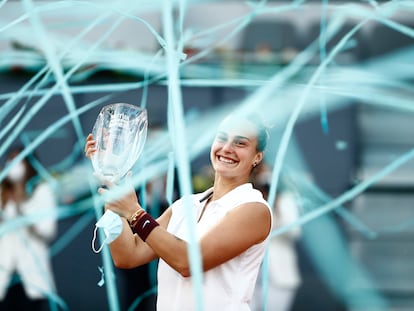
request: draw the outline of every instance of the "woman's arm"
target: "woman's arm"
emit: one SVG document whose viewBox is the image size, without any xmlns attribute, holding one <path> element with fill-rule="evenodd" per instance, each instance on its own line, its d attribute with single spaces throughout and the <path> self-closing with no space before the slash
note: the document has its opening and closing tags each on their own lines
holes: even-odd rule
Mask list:
<svg viewBox="0 0 414 311">
<path fill-rule="evenodd" d="M 270 212 L 266 205 L 261 203 L 248 203 L 239 206 L 228 213 L 218 224 L 214 226 L 204 235 L 200 241 L 200 248 L 203 270 L 206 271 L 215 267 L 239 255 L 252 246 L 264 240 L 270 232 L 271 226 L 271 217 Z M 190 264 L 188 254 L 188 243 L 167 232 L 163 226 L 157 226 L 149 235 L 146 242 L 153 250 L 156 254 L 169 264 L 173 268 L 185 277 L 190 276 Z"/>
<path fill-rule="evenodd" d="M 237 256 L 252 246 L 264 240 L 270 232 L 271 226 L 271 212 L 265 204 L 256 202 L 243 204 L 227 213 L 222 220 L 210 229 L 200 240 L 200 248 L 203 270 L 205 271 L 215 267 Z M 145 242 L 129 228 L 128 222 L 124 220 L 124 228 L 120 237 L 110 244 L 111 253 L 116 266 L 122 268 L 130 268 L 144 264 L 156 258 L 160 257 L 179 273 L 186 277 L 190 275 L 190 263 L 188 255 L 188 243 L 180 239 L 166 230 L 172 214 L 172 210 L 170 206 L 157 221 L 160 225 L 155 227 L 148 235 Z M 142 210 L 137 200 L 135 192 L 131 190 L 127 195 L 114 201 L 107 203 L 106 207 L 118 213 L 126 219 L 130 219 L 136 210 Z M 107 189 L 100 189 L 100 193 L 106 193 Z"/>
<path fill-rule="evenodd" d="M 55 195 L 51 186 L 46 183 L 41 183 L 34 190 L 33 194 L 27 202 L 23 203 L 26 207 L 21 213 L 27 216 L 40 217 L 40 219 L 32 224 L 28 228 L 32 235 L 36 236 L 46 242 L 50 242 L 55 238 L 57 231 L 57 201 Z"/>
<path fill-rule="evenodd" d="M 148 244 L 141 240 L 139 236 L 133 233 L 126 219 L 122 217 L 123 225 L 123 229 L 121 235 L 109 245 L 114 263 L 118 268 L 132 268 L 143 265 L 159 257 Z M 167 228 L 171 214 L 171 210 L 169 207 L 157 220 L 161 227 Z"/>
</svg>

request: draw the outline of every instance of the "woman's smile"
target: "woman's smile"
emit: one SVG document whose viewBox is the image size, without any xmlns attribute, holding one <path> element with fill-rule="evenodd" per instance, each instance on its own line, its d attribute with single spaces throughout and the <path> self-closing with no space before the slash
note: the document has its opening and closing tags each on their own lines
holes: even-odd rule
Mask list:
<svg viewBox="0 0 414 311">
<path fill-rule="evenodd" d="M 219 161 L 220 162 L 228 164 L 232 164 L 236 163 L 236 161 L 230 158 L 218 155 L 220 156 L 217 157 Z"/>
</svg>

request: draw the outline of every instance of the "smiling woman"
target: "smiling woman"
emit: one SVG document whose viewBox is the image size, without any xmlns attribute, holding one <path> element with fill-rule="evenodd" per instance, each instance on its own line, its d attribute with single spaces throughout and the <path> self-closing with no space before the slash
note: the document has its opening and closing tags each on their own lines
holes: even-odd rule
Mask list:
<svg viewBox="0 0 414 311">
<path fill-rule="evenodd" d="M 249 181 L 252 171 L 263 158 L 264 149 L 266 145 L 267 131 L 256 119 L 238 118 L 231 116 L 223 121 L 211 147 L 210 157 L 215 174 L 213 187 L 207 190 L 176 201 L 156 220 L 144 211 L 138 201 L 133 189 L 125 196 L 115 201 L 107 202 L 105 208 L 118 213 L 122 218 L 123 224 L 126 228 L 110 246 L 112 257 L 116 266 L 123 268 L 130 268 L 142 265 L 159 257 L 157 310 L 179 311 L 186 310 L 196 310 L 198 302 L 194 295 L 188 252 L 190 236 L 185 206 L 189 201 L 193 206 L 202 267 L 204 272 L 202 289 L 204 305 L 204 310 L 235 310 L 239 311 L 250 310 L 249 305 L 272 226 L 271 211 L 261 192 L 255 189 Z M 85 148 L 86 153 L 89 157 L 94 151 L 94 141 L 92 136 L 88 136 Z M 101 188 L 98 192 L 103 193 L 110 190 Z M 113 186 L 108 182 L 107 187 Z"/>
<path fill-rule="evenodd" d="M 268 136 L 267 130 L 259 121 L 257 117 L 248 118 L 243 116 L 241 118 L 234 116 L 229 116 L 222 122 L 220 126 L 214 142 L 211 148 L 211 162 L 218 178 L 221 173 L 221 163 L 224 169 L 234 168 L 233 173 L 237 178 L 248 180 L 252 170 L 255 167 L 262 161 Z"/>
</svg>

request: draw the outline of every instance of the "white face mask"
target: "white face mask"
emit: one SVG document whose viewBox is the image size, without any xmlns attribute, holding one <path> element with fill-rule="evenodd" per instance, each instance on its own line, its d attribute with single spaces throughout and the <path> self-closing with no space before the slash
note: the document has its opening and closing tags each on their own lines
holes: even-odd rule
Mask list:
<svg viewBox="0 0 414 311">
<path fill-rule="evenodd" d="M 121 233 L 123 228 L 123 224 L 121 219 L 119 215 L 115 213 L 108 209 L 104 214 L 98 221 L 95 225 L 94 233 L 92 241 L 92 249 L 95 253 L 99 253 L 103 249 L 104 243 L 108 244 L 108 245 L 118 238 Z M 102 244 L 98 250 L 95 249 L 95 244 L 97 229 L 100 228 L 104 231 L 105 239 Z"/>
<path fill-rule="evenodd" d="M 25 176 L 26 171 L 25 164 L 22 162 L 20 162 L 18 163 L 12 167 L 8 173 L 7 177 L 14 183 L 23 181 Z"/>
</svg>

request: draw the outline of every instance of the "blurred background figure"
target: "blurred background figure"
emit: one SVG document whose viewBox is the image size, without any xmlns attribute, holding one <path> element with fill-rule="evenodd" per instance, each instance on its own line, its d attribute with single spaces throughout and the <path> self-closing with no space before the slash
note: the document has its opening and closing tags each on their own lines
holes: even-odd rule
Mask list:
<svg viewBox="0 0 414 311">
<path fill-rule="evenodd" d="M 52 188 L 49 184 L 41 181 L 27 157 L 12 166 L 7 175 L 1 182 L 0 225 L 16 220 L 21 216 L 31 220 L 29 224 L 16 223 L 16 228 L 0 235 L 0 310 L 10 310 L 14 311 L 25 310 L 47 310 L 47 295 L 55 292 L 55 285 L 49 255 L 49 244 L 54 237 L 57 229 L 57 223 L 54 213 L 57 204 Z M 5 167 L 9 165 L 11 160 L 21 152 L 23 148 L 17 148 L 8 154 Z M 33 221 L 33 217 L 40 217 Z"/>
<path fill-rule="evenodd" d="M 261 272 L 257 281 L 254 295 L 252 301 L 252 311 L 259 311 L 265 310 L 274 311 L 291 311 L 296 292 L 301 283 L 301 278 L 297 260 L 296 245 L 301 233 L 301 228 L 297 226 L 281 234 L 277 234 L 270 239 L 268 254 L 268 267 L 266 275 L 267 279 L 265 283 L 267 287 L 267 293 L 264 292 L 263 281 L 263 273 Z M 278 191 L 276 197 L 273 212 L 273 220 L 274 226 L 272 231 L 294 222 L 299 218 L 299 209 L 298 200 L 293 187 L 289 182 L 287 176 L 282 176 L 279 181 Z M 271 171 L 264 163 L 257 172 L 253 181 L 256 188 L 262 191 L 265 198 L 268 198 L 271 179 Z M 265 305 L 265 298 L 267 301 Z"/>
</svg>

